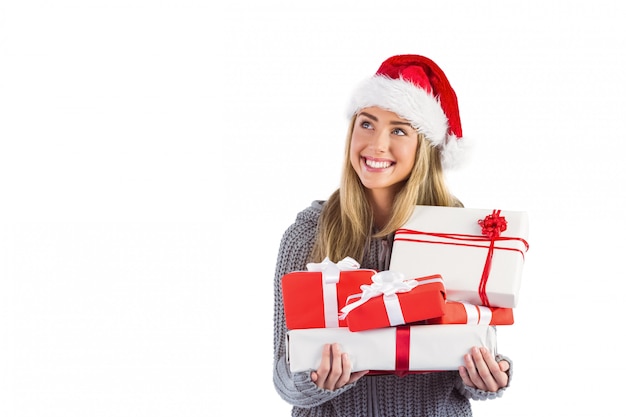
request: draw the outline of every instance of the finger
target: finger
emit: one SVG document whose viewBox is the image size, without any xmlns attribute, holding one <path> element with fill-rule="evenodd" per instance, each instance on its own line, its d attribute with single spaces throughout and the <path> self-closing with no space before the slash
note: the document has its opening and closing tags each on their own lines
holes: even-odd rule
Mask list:
<svg viewBox="0 0 626 417">
<path fill-rule="evenodd" d="M 338 343 L 334 343 L 331 347 L 331 362 L 330 371 L 323 386 L 327 389 L 332 390 L 337 389 L 337 384 L 343 373 L 343 368 L 342 353 L 340 347 Z"/>
<path fill-rule="evenodd" d="M 351 376 L 352 366 L 347 353 L 342 353 L 341 356 L 342 368 L 342 372 L 338 379 L 336 384 L 336 388 L 340 388 L 347 384 Z"/>
<path fill-rule="evenodd" d="M 479 357 L 482 362 L 482 357 L 479 352 L 478 348 L 475 347 L 470 350 L 470 352 L 464 356 L 465 367 L 467 371 L 469 379 L 470 379 L 474 387 L 478 389 L 485 390 L 486 386 L 480 373 L 478 361 Z"/>
<path fill-rule="evenodd" d="M 495 392 L 500 388 L 506 386 L 508 382 L 508 376 L 501 368 L 487 348 L 481 347 L 483 348 L 478 349 L 478 354 L 474 354 L 475 363 L 479 374 L 482 379 L 485 386 L 484 390 Z"/>
<path fill-rule="evenodd" d="M 316 380 L 314 381 L 318 387 L 323 388 L 325 387 L 327 377 L 330 371 L 331 365 L 331 348 L 330 344 L 324 344 L 322 351 L 322 355 L 320 364 L 315 372 L 316 374 Z"/>
<path fill-rule="evenodd" d="M 501 370 L 498 364 L 495 360 L 495 359 L 488 349 L 484 347 L 480 347 L 479 350 L 481 357 L 482 361 L 484 362 L 491 372 L 492 374 L 495 373 L 500 372 Z"/>
<path fill-rule="evenodd" d="M 509 367 L 508 361 L 499 361 L 504 362 L 501 366 L 499 362 L 497 362 L 487 348 L 482 347 L 480 350 L 483 360 L 488 368 L 488 375 L 486 370 L 482 377 L 487 383 L 489 390 L 496 391 L 500 388 L 506 386 L 508 382 L 508 376 L 506 373 Z M 503 367 L 507 368 L 504 370 L 501 368 Z"/>
<path fill-rule="evenodd" d="M 473 382 L 472 382 L 466 367 L 462 366 L 458 368 L 460 376 L 464 384 L 471 387 L 476 388 Z"/>
<path fill-rule="evenodd" d="M 505 360 L 500 360 L 502 361 L 496 362 L 495 370 L 492 374 L 497 384 L 497 389 L 504 387 L 508 385 L 509 377 L 507 371 L 509 370 L 510 366 L 509 362 Z"/>
<path fill-rule="evenodd" d="M 497 391 L 498 386 L 493 374 L 493 371 L 500 373 L 499 367 L 487 349 L 483 347 L 479 348 L 474 348 L 472 355 L 474 359 L 474 361 L 478 374 L 482 380 L 483 390 L 490 391 Z"/>
</svg>

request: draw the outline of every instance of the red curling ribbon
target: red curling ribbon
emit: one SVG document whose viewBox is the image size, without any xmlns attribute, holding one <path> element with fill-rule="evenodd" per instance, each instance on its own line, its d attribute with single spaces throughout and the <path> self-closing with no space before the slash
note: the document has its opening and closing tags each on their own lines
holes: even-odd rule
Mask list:
<svg viewBox="0 0 626 417">
<path fill-rule="evenodd" d="M 410 326 L 405 325 L 401 326 L 396 326 L 396 370 L 395 374 L 400 377 L 403 377 L 409 374 L 410 342 Z"/>
<path fill-rule="evenodd" d="M 478 291 L 482 304 L 488 307 L 491 307 L 487 296 L 486 287 L 490 272 L 495 245 L 495 241 L 500 237 L 500 233 L 506 230 L 507 224 L 505 217 L 500 216 L 501 210 L 494 210 L 492 214 L 488 215 L 483 219 L 477 220 L 482 229 L 482 234 L 486 236 L 490 239 L 490 243 L 484 267 L 479 285 Z"/>
</svg>

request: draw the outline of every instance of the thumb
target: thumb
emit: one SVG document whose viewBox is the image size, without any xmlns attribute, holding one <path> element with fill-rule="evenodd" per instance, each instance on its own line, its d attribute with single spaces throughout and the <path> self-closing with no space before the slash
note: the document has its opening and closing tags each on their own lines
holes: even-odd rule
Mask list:
<svg viewBox="0 0 626 417">
<path fill-rule="evenodd" d="M 505 360 L 501 360 L 503 361 L 498 362 L 499 367 L 501 371 L 506 372 L 509 370 L 510 366 L 509 362 Z"/>
<path fill-rule="evenodd" d="M 318 376 L 316 372 L 314 371 L 312 371 L 310 377 L 312 381 L 312 382 L 316 382 L 318 378 Z"/>
</svg>

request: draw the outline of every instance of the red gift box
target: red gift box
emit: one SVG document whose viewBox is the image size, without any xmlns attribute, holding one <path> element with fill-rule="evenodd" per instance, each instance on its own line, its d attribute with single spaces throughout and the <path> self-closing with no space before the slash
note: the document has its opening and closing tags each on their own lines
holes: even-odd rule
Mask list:
<svg viewBox="0 0 626 417">
<path fill-rule="evenodd" d="M 371 283 L 371 278 L 377 271 L 370 269 L 359 269 L 359 264 L 351 258 L 346 258 L 335 264 L 327 258 L 321 263 L 307 263 L 307 271 L 296 271 L 283 275 L 281 282 L 286 324 L 287 329 L 329 328 L 338 327 L 347 327 L 347 322 L 339 317 L 339 312 L 350 295 L 360 292 L 361 285 Z"/>
<path fill-rule="evenodd" d="M 341 318 L 346 318 L 350 331 L 359 331 L 387 327 L 402 325 L 440 316 L 444 313 L 444 308 L 446 297 L 443 279 L 439 274 L 414 279 L 406 280 L 402 274 L 391 271 L 382 271 L 372 276 L 372 284 L 361 286 L 361 293 L 350 296 L 348 302 L 342 310 Z M 353 299 L 358 299 L 351 303 Z"/>
<path fill-rule="evenodd" d="M 513 308 L 504 308 L 490 307 L 463 302 L 447 301 L 444 307 L 444 315 L 426 320 L 422 324 L 478 324 L 501 325 L 511 325 L 514 323 Z"/>
</svg>

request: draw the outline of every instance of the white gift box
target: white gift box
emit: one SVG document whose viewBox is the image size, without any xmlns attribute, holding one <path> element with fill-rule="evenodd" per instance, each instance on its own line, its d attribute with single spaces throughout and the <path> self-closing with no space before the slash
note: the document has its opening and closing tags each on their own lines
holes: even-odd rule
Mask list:
<svg viewBox="0 0 626 417">
<path fill-rule="evenodd" d="M 315 328 L 290 330 L 287 334 L 287 358 L 291 372 L 303 372 L 317 369 L 321 361 L 323 345 L 330 343 L 339 343 L 343 352 L 349 353 L 353 372 L 362 370 L 395 372 L 400 371 L 436 371 L 457 370 L 459 366 L 464 365 L 463 357 L 473 346 L 486 347 L 494 356 L 496 352 L 496 328 L 488 325 L 446 324 L 444 325 L 418 325 L 391 327 L 353 332 L 346 328 Z M 399 362 L 405 365 L 408 369 L 398 369 Z M 397 333 L 404 331 L 403 335 Z"/>
<path fill-rule="evenodd" d="M 471 304 L 513 308 L 517 306 L 525 253 L 528 249 L 528 214 L 522 211 L 498 211 L 498 216 L 506 221 L 506 229 L 493 239 L 485 235 L 479 221 L 495 213 L 494 209 L 481 209 L 433 206 L 416 206 L 411 217 L 395 234 L 389 269 L 403 273 L 408 278 L 436 274 L 440 274 L 443 278 L 449 300 L 467 302 Z"/>
</svg>

